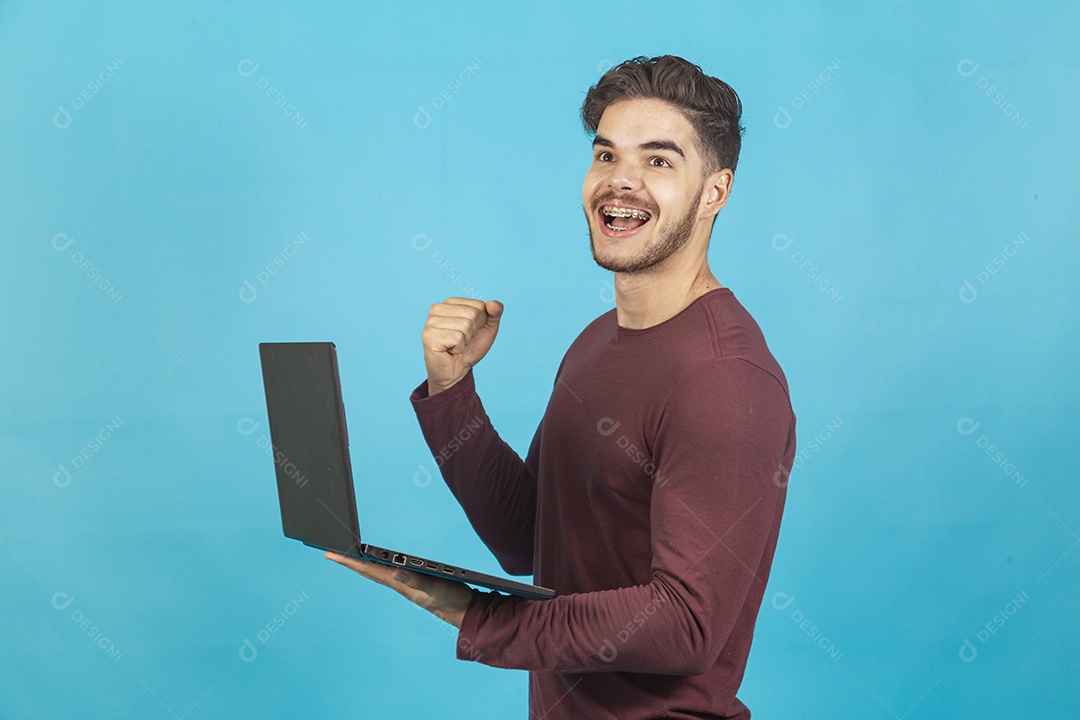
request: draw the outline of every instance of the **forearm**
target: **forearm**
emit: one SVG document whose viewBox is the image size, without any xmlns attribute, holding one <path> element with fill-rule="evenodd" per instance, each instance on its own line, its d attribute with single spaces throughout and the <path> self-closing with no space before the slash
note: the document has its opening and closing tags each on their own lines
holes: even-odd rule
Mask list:
<svg viewBox="0 0 1080 720">
<path fill-rule="evenodd" d="M 720 632 L 712 630 L 705 608 L 694 608 L 681 589 L 659 579 L 646 585 L 563 596 L 542 602 L 493 594 L 476 594 L 464 615 L 459 637 L 458 657 L 498 667 L 541 672 L 579 673 L 620 671 L 670 675 L 697 675 L 711 668 L 724 642 Z"/>
<path fill-rule="evenodd" d="M 411 397 L 422 432 L 446 483 L 461 505 L 477 533 L 497 558 L 505 570 L 512 574 L 531 574 L 535 512 L 536 480 L 524 461 L 499 436 L 492 426 L 475 389 L 471 371 L 461 381 L 434 396 L 427 396 L 426 382 L 416 389 Z"/>
</svg>

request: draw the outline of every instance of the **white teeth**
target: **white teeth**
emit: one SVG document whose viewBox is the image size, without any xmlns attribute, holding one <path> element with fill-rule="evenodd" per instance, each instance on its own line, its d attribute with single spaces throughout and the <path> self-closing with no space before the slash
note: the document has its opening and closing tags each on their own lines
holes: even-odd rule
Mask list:
<svg viewBox="0 0 1080 720">
<path fill-rule="evenodd" d="M 601 209 L 604 214 L 610 217 L 630 217 L 640 219 L 647 221 L 650 217 L 649 213 L 633 209 L 605 207 Z"/>
</svg>

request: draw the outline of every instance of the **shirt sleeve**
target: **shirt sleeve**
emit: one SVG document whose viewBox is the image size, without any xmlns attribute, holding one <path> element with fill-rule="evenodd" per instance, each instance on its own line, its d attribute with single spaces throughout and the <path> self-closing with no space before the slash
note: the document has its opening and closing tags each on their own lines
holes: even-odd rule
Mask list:
<svg viewBox="0 0 1080 720">
<path fill-rule="evenodd" d="M 423 435 L 449 488 L 464 510 L 474 529 L 508 574 L 529 575 L 533 573 L 533 550 L 539 453 L 540 427 L 536 431 L 525 461 L 500 437 L 493 427 L 476 392 L 471 368 L 464 378 L 448 389 L 433 396 L 428 396 L 426 379 L 410 395 Z"/>
<path fill-rule="evenodd" d="M 654 440 L 653 459 L 658 468 L 650 502 L 652 577 L 649 584 L 561 596 L 543 602 L 491 593 L 474 593 L 459 633 L 458 656 L 498 667 L 544 672 L 622 671 L 678 675 L 700 675 L 715 665 L 743 610 L 756 617 L 777 537 L 795 445 L 794 418 L 786 389 L 772 375 L 745 360 L 715 358 L 684 375 L 668 399 Z"/>
</svg>

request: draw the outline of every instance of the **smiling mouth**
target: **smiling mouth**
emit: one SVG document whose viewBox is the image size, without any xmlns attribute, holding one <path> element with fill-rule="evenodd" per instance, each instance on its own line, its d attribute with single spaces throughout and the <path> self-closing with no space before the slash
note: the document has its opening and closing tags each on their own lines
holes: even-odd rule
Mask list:
<svg viewBox="0 0 1080 720">
<path fill-rule="evenodd" d="M 623 233 L 639 229 L 651 219 L 651 214 L 646 211 L 634 208 L 628 208 L 606 205 L 600 207 L 600 212 L 604 225 L 614 233 Z"/>
</svg>

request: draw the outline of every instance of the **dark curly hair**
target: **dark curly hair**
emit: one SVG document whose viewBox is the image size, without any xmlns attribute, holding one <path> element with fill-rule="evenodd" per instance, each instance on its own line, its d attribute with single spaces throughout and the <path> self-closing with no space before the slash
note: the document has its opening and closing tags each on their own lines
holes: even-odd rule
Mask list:
<svg viewBox="0 0 1080 720">
<path fill-rule="evenodd" d="M 607 71 L 587 93 L 581 109 L 582 122 L 589 136 L 595 136 L 602 115 L 607 106 L 617 101 L 637 98 L 662 100 L 671 104 L 680 110 L 696 131 L 698 149 L 704 160 L 706 174 L 725 168 L 735 171 L 740 151 L 743 128 L 740 124 L 742 105 L 737 93 L 725 82 L 705 74 L 700 67 L 680 57 L 665 55 L 651 58 L 637 57 L 623 62 Z"/>
</svg>

